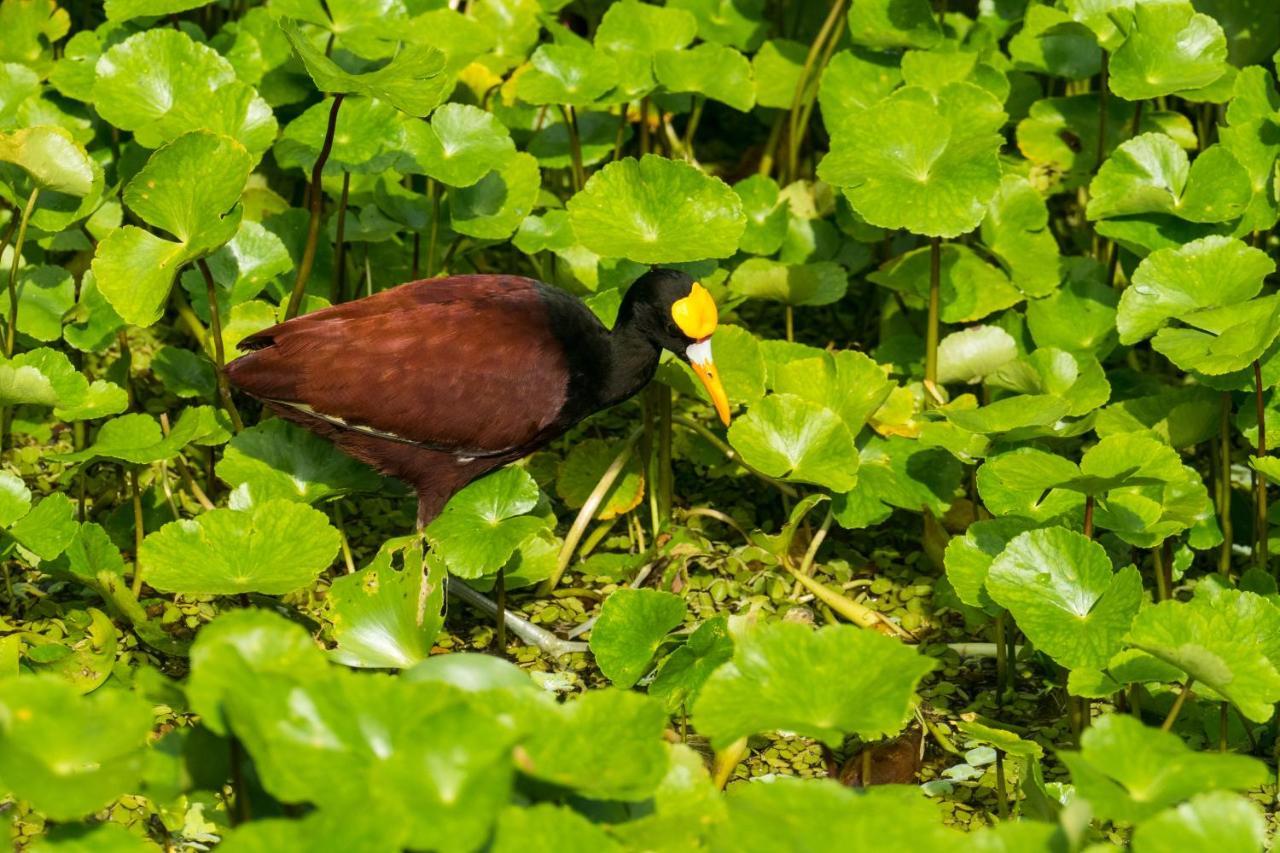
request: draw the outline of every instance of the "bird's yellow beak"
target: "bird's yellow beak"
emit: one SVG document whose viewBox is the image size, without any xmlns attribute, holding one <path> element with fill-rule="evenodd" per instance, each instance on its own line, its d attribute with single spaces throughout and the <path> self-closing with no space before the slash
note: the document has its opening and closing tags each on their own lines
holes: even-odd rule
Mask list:
<svg viewBox="0 0 1280 853">
<path fill-rule="evenodd" d="M 720 419 L 726 427 L 730 424 L 730 410 L 729 401 L 712 358 L 710 338 L 704 338 L 686 348 L 686 354 L 693 370 L 705 387 Z"/>
</svg>

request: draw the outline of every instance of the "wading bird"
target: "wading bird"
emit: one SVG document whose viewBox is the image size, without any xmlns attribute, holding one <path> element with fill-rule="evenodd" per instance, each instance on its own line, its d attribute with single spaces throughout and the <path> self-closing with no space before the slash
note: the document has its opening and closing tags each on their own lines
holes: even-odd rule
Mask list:
<svg viewBox="0 0 1280 853">
<path fill-rule="evenodd" d="M 457 491 L 486 473 L 538 450 L 591 414 L 628 399 L 652 380 L 663 348 L 689 364 L 705 386 L 723 423 L 729 423 L 729 405 L 712 358 L 710 339 L 718 321 L 715 303 L 706 289 L 682 272 L 657 268 L 638 279 L 624 295 L 613 330 L 606 328 L 580 300 L 557 288 L 527 278 L 495 275 L 466 275 L 414 282 L 289 320 L 244 339 L 238 346 L 248 352 L 225 367 L 232 383 L 283 416 L 333 441 L 342 451 L 412 486 L 418 494 L 418 527 L 427 525 Z"/>
</svg>

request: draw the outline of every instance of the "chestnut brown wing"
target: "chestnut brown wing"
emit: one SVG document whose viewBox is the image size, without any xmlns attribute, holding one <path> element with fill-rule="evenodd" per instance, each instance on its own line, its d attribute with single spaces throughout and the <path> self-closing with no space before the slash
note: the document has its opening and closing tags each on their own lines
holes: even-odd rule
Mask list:
<svg viewBox="0 0 1280 853">
<path fill-rule="evenodd" d="M 232 383 L 258 398 L 300 406 L 341 427 L 371 431 L 463 456 L 502 455 L 534 443 L 557 422 L 566 400 L 570 372 L 563 347 L 557 339 L 535 281 L 508 276 L 460 276 L 403 285 L 361 300 L 327 308 L 277 325 L 243 341 L 240 348 L 252 350 L 226 367 Z"/>
</svg>

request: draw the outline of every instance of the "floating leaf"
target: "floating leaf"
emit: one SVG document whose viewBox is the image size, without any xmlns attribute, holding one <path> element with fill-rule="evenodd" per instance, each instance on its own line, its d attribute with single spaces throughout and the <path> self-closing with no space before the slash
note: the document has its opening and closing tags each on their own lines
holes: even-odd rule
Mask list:
<svg viewBox="0 0 1280 853">
<path fill-rule="evenodd" d="M 747 463 L 771 476 L 809 482 L 840 492 L 849 491 L 857 482 L 858 457 L 851 433 L 841 418 L 831 410 L 790 394 L 775 394 L 764 398 L 730 426 L 729 441 Z"/>
<path fill-rule="evenodd" d="M 746 224 L 740 199 L 727 185 L 688 164 L 647 154 L 639 161 L 629 157 L 606 166 L 590 178 L 582 191 L 569 200 L 567 205 L 573 230 L 582 244 L 601 256 L 626 258 L 642 263 L 655 264 L 699 260 L 711 257 L 725 257 L 735 252 Z M 682 199 L 679 205 L 670 204 L 672 198 Z"/>
<path fill-rule="evenodd" d="M 393 550 L 387 543 L 367 567 L 333 581 L 328 594 L 329 618 L 337 646 L 331 653 L 333 659 L 348 666 L 404 669 L 428 658 L 436 636 L 443 625 L 444 578 L 428 574 L 420 547 L 410 546 L 402 550 L 403 568 L 393 568 Z"/>
<path fill-rule="evenodd" d="M 655 653 L 669 631 L 682 624 L 686 609 L 683 600 L 673 594 L 656 590 L 619 588 L 606 599 L 590 637 L 591 650 L 601 671 L 618 687 L 627 688 L 633 686 L 646 671 Z"/>
<path fill-rule="evenodd" d="M 977 227 L 1000 184 L 999 133 L 1006 117 L 997 100 L 979 87 L 966 83 L 956 83 L 945 86 L 937 96 L 920 87 L 906 86 L 866 110 L 859 120 L 837 129 L 830 152 L 819 165 L 819 178 L 843 189 L 854 209 L 871 224 L 887 228 L 902 228 L 931 236 L 952 238 Z"/>
<path fill-rule="evenodd" d="M 272 419 L 248 428 L 232 438 L 215 469 L 218 477 L 233 488 L 247 487 L 255 503 L 279 498 L 313 504 L 333 496 L 353 492 L 376 491 L 382 483 L 381 478 L 368 467 L 339 452 L 331 443 L 310 432 L 281 419 Z"/>
<path fill-rule="evenodd" d="M 1248 789 L 1260 784 L 1265 777 L 1265 769 L 1261 762 L 1246 756 L 1193 751 L 1174 734 L 1147 727 L 1133 717 L 1119 714 L 1105 714 L 1082 733 L 1080 752 L 1060 752 L 1059 756 L 1071 772 L 1077 795 L 1088 802 L 1099 819 L 1137 823 L 1200 793 L 1220 789 Z"/>
<path fill-rule="evenodd" d="M 471 484 L 452 497 L 440 515 L 426 529 L 426 535 L 432 546 L 443 558 L 450 572 L 463 578 L 476 578 L 495 573 L 504 566 L 521 543 L 547 526 L 545 519 L 528 515 L 538 502 L 538 488 L 532 477 L 522 468 L 508 467 L 495 472 Z"/>
<path fill-rule="evenodd" d="M 693 709 L 694 723 L 719 748 L 751 734 L 781 729 L 817 739 L 835 747 L 850 733 L 868 739 L 897 733 L 908 716 L 916 684 L 934 667 L 934 661 L 884 635 L 846 625 L 832 625 L 817 631 L 800 624 L 779 622 L 761 626 L 738 639 L 732 661 L 716 671 L 706 683 Z"/>
<path fill-rule="evenodd" d="M 253 505 L 249 510 L 218 509 L 207 511 L 194 519 L 171 522 L 145 538 L 138 557 L 148 583 L 156 589 L 187 594 L 210 595 L 230 595 L 248 592 L 282 595 L 312 583 L 337 555 L 339 535 L 320 511 L 287 500 L 273 500 Z"/>
<path fill-rule="evenodd" d="M 990 566 L 985 585 L 992 599 L 1009 610 L 1019 627 L 1036 646 L 1068 669 L 1083 666 L 1103 668 L 1120 647 L 1143 598 L 1141 577 L 1133 566 L 1114 573 L 1105 549 L 1082 534 L 1056 527 L 1026 532 L 1013 539 Z"/>
</svg>

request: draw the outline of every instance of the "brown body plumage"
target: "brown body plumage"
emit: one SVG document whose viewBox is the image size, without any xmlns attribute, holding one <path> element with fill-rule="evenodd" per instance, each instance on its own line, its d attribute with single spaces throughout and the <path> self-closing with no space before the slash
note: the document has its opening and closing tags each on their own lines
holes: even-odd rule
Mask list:
<svg viewBox="0 0 1280 853">
<path fill-rule="evenodd" d="M 680 351 L 692 340 L 671 321 L 671 305 L 697 287 L 684 275 L 662 270 L 640 279 L 624 301 L 615 330 L 610 331 L 577 298 L 531 279 L 509 276 L 460 276 L 410 283 L 358 300 L 307 314 L 248 337 L 239 346 L 249 352 L 226 366 L 231 382 L 286 417 L 328 438 L 348 454 L 412 485 L 419 495 L 419 524 L 433 519 L 452 495 L 481 475 L 540 448 L 589 414 L 631 396 L 653 377 L 662 347 Z"/>
</svg>

